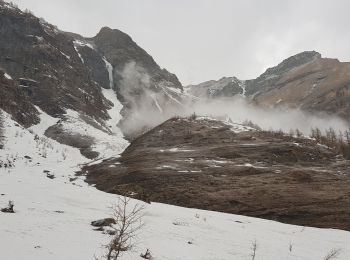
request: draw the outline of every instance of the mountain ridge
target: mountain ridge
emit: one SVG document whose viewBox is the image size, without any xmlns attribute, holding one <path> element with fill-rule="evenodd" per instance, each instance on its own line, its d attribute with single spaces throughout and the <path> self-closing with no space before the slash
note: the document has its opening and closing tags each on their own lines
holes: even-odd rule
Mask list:
<svg viewBox="0 0 350 260">
<path fill-rule="evenodd" d="M 276 66 L 269 68 L 263 73 L 255 79 L 244 80 L 240 80 L 235 77 L 224 77 L 216 81 L 209 81 L 194 85 L 184 87 L 191 95 L 212 99 L 224 97 L 245 96 L 252 103 L 258 106 L 265 107 L 274 107 L 299 108 L 308 112 L 334 114 L 350 121 L 350 106 L 348 105 L 350 101 L 350 69 L 349 62 L 341 62 L 337 59 L 323 58 L 320 53 L 313 51 L 303 51 L 284 60 Z M 232 82 L 240 82 L 240 84 L 235 84 Z"/>
</svg>

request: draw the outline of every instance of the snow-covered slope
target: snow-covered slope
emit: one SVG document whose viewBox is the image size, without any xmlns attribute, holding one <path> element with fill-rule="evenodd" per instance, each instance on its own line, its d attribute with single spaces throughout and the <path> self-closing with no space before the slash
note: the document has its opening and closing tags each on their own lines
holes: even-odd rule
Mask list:
<svg viewBox="0 0 350 260">
<path fill-rule="evenodd" d="M 16 214 L 0 213 L 0 246 L 1 258 L 6 260 L 23 259 L 35 260 L 40 259 L 69 260 L 93 259 L 94 255 L 99 256 L 104 252 L 103 245 L 108 242 L 109 236 L 93 230 L 89 222 L 112 215 L 109 206 L 116 202 L 117 196 L 99 191 L 85 183 L 80 177 L 76 179 L 75 172 L 80 169 L 79 164 L 89 163 L 87 159 L 83 157 L 77 149 L 60 144 L 41 135 L 45 125 L 30 130 L 23 128 L 10 119 L 9 115 L 4 112 L 4 128 L 5 134 L 4 149 L 0 150 L 1 162 L 11 162 L 14 166 L 0 169 L 0 205 L 5 207 L 9 199 L 14 201 Z M 139 233 L 134 251 L 125 253 L 121 259 L 128 260 L 142 259 L 140 253 L 150 249 L 154 258 L 159 260 L 234 259 L 240 260 L 251 259 L 252 245 L 255 240 L 257 245 L 256 259 L 277 260 L 285 259 L 316 260 L 323 259 L 331 249 L 341 249 L 339 260 L 350 260 L 350 232 L 335 230 L 326 230 L 288 225 L 275 222 L 228 214 L 185 208 L 155 203 L 146 205 L 144 220 L 145 226 Z"/>
</svg>

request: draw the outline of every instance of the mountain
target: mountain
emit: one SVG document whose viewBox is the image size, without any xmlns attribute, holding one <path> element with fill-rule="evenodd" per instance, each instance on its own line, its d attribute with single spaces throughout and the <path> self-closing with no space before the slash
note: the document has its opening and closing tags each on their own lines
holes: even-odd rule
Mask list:
<svg viewBox="0 0 350 260">
<path fill-rule="evenodd" d="M 167 118 L 167 110 L 175 111 L 182 109 L 181 97 L 182 93 L 182 86 L 176 76 L 161 68 L 148 53 L 141 48 L 125 33 L 105 27 L 93 38 L 85 38 L 77 34 L 62 31 L 42 19 L 36 17 L 28 11 L 23 13 L 17 6 L 0 1 L 0 33 L 1 37 L 0 48 L 0 108 L 9 113 L 21 124 L 27 127 L 39 123 L 41 113 L 56 118 L 57 122 L 49 127 L 46 132 L 48 136 L 62 143 L 79 147 L 84 154 L 90 158 L 98 156 L 102 149 L 96 149 L 99 143 L 110 139 L 114 134 L 121 138 L 134 135 L 134 131 L 142 131 Z M 155 123 L 149 124 L 142 113 L 133 113 L 137 111 L 145 111 L 148 113 L 159 114 Z M 120 127 L 115 127 L 118 122 Z"/>
<path fill-rule="evenodd" d="M 343 141 L 339 141 L 334 130 L 322 136 L 320 132 L 338 120 L 331 117 L 318 122 L 324 129 L 314 129 L 312 137 L 304 137 L 299 130 L 289 133 L 263 130 L 252 122 L 238 123 L 246 116 L 241 110 L 249 110 L 264 122 L 263 129 L 270 127 L 272 121 L 290 122 L 307 121 L 311 118 L 300 113 L 278 114 L 254 105 L 271 106 L 267 94 L 274 92 L 282 81 L 284 88 L 289 88 L 287 75 L 294 82 L 304 74 L 300 70 L 312 70 L 319 62 L 322 69 L 326 66 L 317 53 L 309 52 L 290 58 L 255 80 L 242 81 L 234 77 L 204 83 L 199 87 L 183 88 L 176 76 L 159 66 L 152 57 L 126 34 L 116 29 L 102 28 L 95 37 L 87 38 L 72 32 L 65 32 L 35 16 L 29 11 L 22 11 L 13 4 L 0 1 L 0 258 L 8 260 L 17 259 L 105 259 L 107 249 L 121 233 L 126 234 L 125 244 L 115 247 L 122 250 L 119 260 L 141 259 L 146 252 L 151 252 L 152 259 L 187 260 L 236 259 L 289 259 L 350 259 L 349 210 L 349 185 L 350 131 L 344 132 Z M 345 81 L 338 77 L 343 63 L 329 63 L 328 77 L 319 83 L 324 90 L 327 80 L 330 87 Z M 119 232 L 121 221 L 135 219 L 132 225 L 124 225 L 128 232 Z M 115 211 L 124 205 L 126 217 L 119 218 Z M 337 103 L 342 96 L 346 102 L 346 90 L 336 97 Z M 133 231 L 140 220 L 141 227 L 135 237 Z M 246 97 L 232 103 L 232 98 L 236 95 Z M 308 226 L 334 228 L 330 229 L 312 228 Z M 316 86 L 312 96 L 318 95 Z M 346 126 L 340 125 L 338 130 L 344 130 Z M 245 106 L 247 99 L 253 104 Z M 207 116 L 196 116 L 200 112 Z M 96 227 L 102 223 L 109 225 Z"/>
<path fill-rule="evenodd" d="M 335 114 L 350 121 L 350 63 L 346 62 L 340 62 L 336 59 L 322 58 L 321 54 L 314 51 L 306 51 L 293 56 L 283 61 L 276 66 L 268 69 L 256 79 L 248 80 L 239 80 L 235 77 L 231 78 L 223 78 L 217 81 L 211 81 L 195 85 L 188 86 L 187 91 L 196 96 L 205 96 L 210 98 L 223 97 L 230 97 L 238 95 L 246 96 L 251 102 L 259 106 L 270 107 L 282 107 L 299 108 L 303 110 L 317 113 L 322 112 L 330 114 Z"/>
<path fill-rule="evenodd" d="M 236 95 L 240 95 L 245 96 L 245 82 L 240 80 L 235 77 L 223 77 L 217 81 L 213 80 L 201 83 L 197 85 L 190 85 L 185 88 L 188 93 L 196 97 L 205 98 L 231 97 Z"/>
</svg>

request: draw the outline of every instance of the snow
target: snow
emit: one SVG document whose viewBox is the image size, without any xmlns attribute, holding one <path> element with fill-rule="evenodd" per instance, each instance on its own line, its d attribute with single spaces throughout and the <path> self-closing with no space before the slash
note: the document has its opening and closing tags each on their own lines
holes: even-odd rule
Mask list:
<svg viewBox="0 0 350 260">
<path fill-rule="evenodd" d="M 107 121 L 107 125 L 110 126 L 111 132 L 118 136 L 123 136 L 122 132 L 121 131 L 117 125 L 122 118 L 121 114 L 120 113 L 123 106 L 117 98 L 116 94 L 113 89 L 101 89 L 104 96 L 107 99 L 113 103 L 113 107 L 107 111 L 111 119 Z"/>
<path fill-rule="evenodd" d="M 79 46 L 83 47 L 86 46 L 92 49 L 94 49 L 93 45 L 87 42 L 86 42 L 79 40 L 74 40 L 74 42 L 73 42 L 75 46 Z"/>
<path fill-rule="evenodd" d="M 60 52 L 63 56 L 69 60 L 70 60 L 70 56 L 61 51 Z"/>
<path fill-rule="evenodd" d="M 83 64 L 85 63 L 84 60 L 79 52 L 77 45 L 75 44 L 75 40 L 73 43 L 74 48 L 76 51 L 80 59 Z"/>
<path fill-rule="evenodd" d="M 224 120 L 220 120 L 220 119 L 207 116 L 199 116 L 198 115 L 197 120 L 206 120 L 215 121 L 219 121 L 223 123 L 228 126 L 230 126 L 230 130 L 236 133 L 244 132 L 249 131 L 257 131 L 254 128 L 237 123 L 232 122 L 232 120 L 228 117 L 227 116 Z M 212 128 L 217 128 L 214 126 L 212 126 Z"/>
<path fill-rule="evenodd" d="M 160 113 L 163 113 L 163 111 L 157 100 L 156 95 L 157 94 L 150 94 L 150 95 L 154 102 Z"/>
<path fill-rule="evenodd" d="M 96 128 L 90 124 L 88 124 L 81 118 L 79 113 L 73 110 L 69 109 L 66 110 L 65 120 L 60 123 L 65 132 L 73 134 L 78 134 L 82 136 L 91 137 L 94 141 L 94 145 L 92 146 L 92 150 L 98 152 L 100 158 L 104 158 L 113 157 L 121 153 L 129 144 L 127 140 L 125 140 L 123 135 L 120 129 L 115 125 L 120 121 L 117 120 L 119 115 L 116 111 L 121 111 L 114 107 L 108 111 L 112 119 L 107 122 L 110 127 L 111 133 L 105 132 L 100 129 Z M 116 96 L 112 94 L 110 98 L 111 98 Z"/>
<path fill-rule="evenodd" d="M 111 89 L 113 89 L 114 85 L 113 70 L 113 65 L 112 67 L 111 62 L 110 64 L 104 56 L 103 58 L 104 63 L 105 61 L 107 71 L 108 71 L 109 76 L 110 88 Z"/>
<path fill-rule="evenodd" d="M 108 242 L 109 236 L 93 230 L 89 222 L 111 216 L 110 207 L 119 196 L 102 192 L 87 184 L 79 177 L 74 181 L 69 181 L 82 164 L 89 162 L 77 149 L 63 145 L 39 135 L 55 121 L 41 111 L 41 124 L 30 131 L 19 126 L 4 112 L 4 128 L 5 134 L 4 149 L 0 149 L 0 160 L 13 160 L 15 165 L 11 168 L 0 168 L 0 192 L 0 206 L 6 206 L 8 200 L 14 200 L 16 214 L 0 213 L 0 244 L 1 258 L 6 260 L 23 259 L 33 260 L 42 259 L 58 260 L 67 259 L 72 260 L 93 259 L 95 254 L 98 258 L 104 252 L 103 245 Z M 350 232 L 337 230 L 303 227 L 283 224 L 276 222 L 230 214 L 178 207 L 158 203 L 146 204 L 143 219 L 145 225 L 136 238 L 137 245 L 134 250 L 123 255 L 120 260 L 131 260 L 140 259 L 140 253 L 144 253 L 148 247 L 155 260 L 227 260 L 250 260 L 252 242 L 257 242 L 256 259 L 267 260 L 305 260 L 322 260 L 332 248 L 342 249 L 338 260 L 350 260 Z M 48 170 L 55 176 L 54 180 L 47 177 L 43 170 Z M 35 139 L 36 130 L 40 137 Z M 132 204 L 139 203 L 133 199 Z M 31 160 L 23 156 L 31 156 Z"/>
<path fill-rule="evenodd" d="M 101 88 L 101 91 L 105 98 L 111 102 L 113 106 L 108 111 L 109 119 L 103 125 L 92 118 L 88 118 L 101 128 L 95 127 L 91 124 L 86 123 L 78 112 L 70 109 L 66 110 L 65 119 L 60 122 L 60 125 L 65 132 L 73 134 L 78 134 L 93 140 L 94 144 L 91 149 L 99 153 L 99 158 L 117 157 L 130 143 L 125 138 L 119 127 L 117 126 L 122 117 L 120 113 L 123 106 L 118 99 L 113 89 L 107 89 Z M 113 85 L 113 78 L 112 71 L 113 69 L 110 63 L 109 64 L 105 58 L 104 61 L 109 72 L 110 84 L 111 88 Z M 83 44 L 80 41 L 79 44 Z"/>
<path fill-rule="evenodd" d="M 84 64 L 84 60 L 79 52 L 78 47 L 82 47 L 86 46 L 92 49 L 94 49 L 94 47 L 89 43 L 78 40 L 74 40 L 73 43 L 74 48 L 76 51 L 82 63 Z"/>
<path fill-rule="evenodd" d="M 2 2 L 1 4 L 3 4 L 1 5 L 8 9 L 16 10 L 17 9 L 15 5 L 13 5 L 15 4 L 11 2 L 11 3 Z"/>
<path fill-rule="evenodd" d="M 9 74 L 5 73 L 4 74 L 5 78 L 10 79 L 8 80 L 12 80 L 12 78 Z"/>
<path fill-rule="evenodd" d="M 276 101 L 276 104 L 278 104 L 282 102 L 283 100 L 284 99 L 280 99 Z"/>
<path fill-rule="evenodd" d="M 173 87 L 166 87 L 167 89 L 179 95 L 182 95 L 183 93 L 183 91 L 181 89 Z"/>
<path fill-rule="evenodd" d="M 238 84 L 241 88 L 242 89 L 242 93 L 241 96 L 246 97 L 246 81 L 238 80 Z M 234 78 L 233 81 L 234 83 Z"/>
<path fill-rule="evenodd" d="M 37 106 L 35 106 L 39 113 L 40 120 L 39 124 L 33 126 L 28 129 L 30 129 L 36 133 L 40 135 L 44 135 L 45 131 L 51 126 L 56 124 L 59 120 L 58 118 L 54 118 L 50 116 L 44 112 Z"/>
<path fill-rule="evenodd" d="M 170 152 L 191 152 L 195 150 L 183 149 L 176 147 L 174 147 L 166 150 L 164 150 L 162 149 L 158 151 L 163 152 L 167 152 L 165 151 Z"/>
<path fill-rule="evenodd" d="M 180 101 L 175 98 L 170 94 L 168 92 L 165 88 L 166 87 L 161 86 L 163 90 L 166 95 L 167 96 L 176 103 L 180 105 L 180 106 L 184 106 Z"/>
<path fill-rule="evenodd" d="M 122 118 L 121 113 L 123 106 L 118 99 L 116 93 L 113 89 L 114 84 L 113 79 L 113 66 L 105 59 L 107 58 L 103 58 L 104 61 L 106 65 L 106 69 L 108 70 L 109 76 L 110 85 L 110 89 L 107 89 L 101 88 L 102 93 L 106 99 L 110 101 L 113 105 L 113 107 L 107 111 L 111 119 L 106 122 L 113 134 L 118 137 L 124 139 L 123 135 L 121 131 L 117 125 Z M 128 143 L 124 140 L 127 145 Z"/>
</svg>

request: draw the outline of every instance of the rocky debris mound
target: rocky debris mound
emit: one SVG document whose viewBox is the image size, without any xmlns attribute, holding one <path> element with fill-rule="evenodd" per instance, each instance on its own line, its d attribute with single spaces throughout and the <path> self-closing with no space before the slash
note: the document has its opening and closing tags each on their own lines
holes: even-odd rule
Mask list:
<svg viewBox="0 0 350 260">
<path fill-rule="evenodd" d="M 320 227 L 337 228 L 350 230 L 349 214 L 350 204 L 348 189 L 350 182 L 349 168 L 350 162 L 338 155 L 336 151 L 309 138 L 291 136 L 282 132 L 260 131 L 242 125 L 203 118 L 174 118 L 135 139 L 119 158 L 107 160 L 99 164 L 85 167 L 82 173 L 87 175 L 87 182 L 106 192 L 121 194 L 132 194 L 137 200 L 147 197 L 149 201 L 153 201 L 189 207 L 239 214 L 276 220 L 288 223 Z"/>
</svg>

